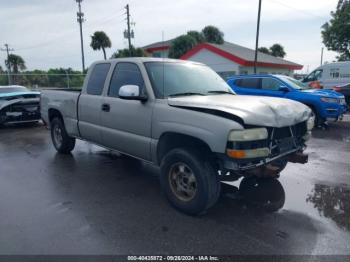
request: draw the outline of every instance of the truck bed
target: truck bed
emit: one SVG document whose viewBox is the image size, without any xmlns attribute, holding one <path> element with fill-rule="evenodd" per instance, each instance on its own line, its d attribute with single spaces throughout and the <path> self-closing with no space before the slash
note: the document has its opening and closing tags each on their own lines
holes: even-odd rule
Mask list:
<svg viewBox="0 0 350 262">
<path fill-rule="evenodd" d="M 49 120 L 50 116 L 48 115 L 56 109 L 60 112 L 62 116 L 68 133 L 74 136 L 79 136 L 78 123 L 78 102 L 80 95 L 80 90 L 66 89 L 47 89 L 42 91 L 40 105 L 41 103 L 41 113 L 43 120 L 47 123 L 51 122 Z"/>
</svg>

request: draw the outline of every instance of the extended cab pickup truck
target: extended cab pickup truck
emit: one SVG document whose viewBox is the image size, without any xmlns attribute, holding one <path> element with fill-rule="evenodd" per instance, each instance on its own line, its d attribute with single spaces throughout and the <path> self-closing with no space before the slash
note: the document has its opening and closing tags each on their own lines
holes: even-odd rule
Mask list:
<svg viewBox="0 0 350 262">
<path fill-rule="evenodd" d="M 74 147 L 76 138 L 86 140 L 101 146 L 160 166 L 160 178 L 161 186 L 171 204 L 181 211 L 190 214 L 200 214 L 215 204 L 220 194 L 221 181 L 233 181 L 243 177 L 252 177 L 256 182 L 277 178 L 288 162 L 307 163 L 307 155 L 302 152 L 306 147 L 305 142 L 310 135 L 313 121 L 309 120 L 311 111 L 301 103 L 284 99 L 236 95 L 219 75 L 203 64 L 179 60 L 148 58 L 124 58 L 97 62 L 90 66 L 82 91 L 56 90 L 44 90 L 41 95 L 41 116 L 50 128 L 53 145 L 59 153 L 70 153 Z"/>
</svg>

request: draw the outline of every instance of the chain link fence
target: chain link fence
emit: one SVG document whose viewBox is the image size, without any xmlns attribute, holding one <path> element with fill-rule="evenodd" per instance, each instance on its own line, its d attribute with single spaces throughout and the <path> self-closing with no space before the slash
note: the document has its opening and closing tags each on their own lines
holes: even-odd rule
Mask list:
<svg viewBox="0 0 350 262">
<path fill-rule="evenodd" d="M 31 89 L 59 88 L 64 88 L 81 89 L 84 81 L 85 74 L 69 73 L 64 74 L 40 73 L 22 73 L 14 74 L 0 73 L 0 85 L 19 85 L 24 86 Z"/>
</svg>

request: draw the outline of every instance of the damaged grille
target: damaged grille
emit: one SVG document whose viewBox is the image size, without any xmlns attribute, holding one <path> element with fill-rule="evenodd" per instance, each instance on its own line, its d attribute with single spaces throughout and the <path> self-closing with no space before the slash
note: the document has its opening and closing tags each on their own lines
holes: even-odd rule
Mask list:
<svg viewBox="0 0 350 262">
<path fill-rule="evenodd" d="M 307 125 L 306 121 L 294 125 L 286 127 L 278 128 L 268 128 L 270 145 L 271 153 L 273 156 L 284 153 L 291 150 L 301 147 L 304 145 L 302 138 L 307 132 Z"/>
</svg>

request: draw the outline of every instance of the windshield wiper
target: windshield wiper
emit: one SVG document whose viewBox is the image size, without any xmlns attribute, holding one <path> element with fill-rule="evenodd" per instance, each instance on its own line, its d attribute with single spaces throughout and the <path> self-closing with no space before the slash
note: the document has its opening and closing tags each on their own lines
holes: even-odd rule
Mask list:
<svg viewBox="0 0 350 262">
<path fill-rule="evenodd" d="M 184 92 L 182 93 L 177 93 L 169 95 L 169 97 L 184 96 L 199 95 L 205 96 L 203 95 L 205 94 L 193 92 Z"/>
<path fill-rule="evenodd" d="M 212 93 L 223 94 L 229 94 L 234 95 L 236 94 L 228 91 L 220 90 L 211 90 L 213 91 L 208 91 L 208 93 Z"/>
</svg>

